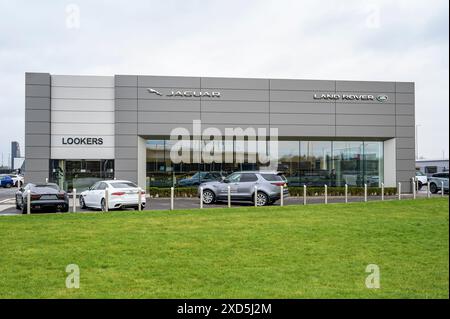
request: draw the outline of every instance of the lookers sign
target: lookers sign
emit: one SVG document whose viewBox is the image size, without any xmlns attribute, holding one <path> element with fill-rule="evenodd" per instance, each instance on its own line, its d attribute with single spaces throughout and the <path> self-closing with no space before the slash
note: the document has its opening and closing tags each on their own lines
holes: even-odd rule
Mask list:
<svg viewBox="0 0 450 319">
<path fill-rule="evenodd" d="M 214 91 L 201 91 L 185 90 L 187 91 L 181 90 L 172 90 L 167 93 L 163 93 L 155 89 L 151 88 L 147 88 L 147 91 L 151 94 L 162 97 L 164 96 L 167 97 L 199 97 L 216 98 L 220 98 L 221 94 L 220 92 Z"/>
<path fill-rule="evenodd" d="M 386 95 L 376 95 L 378 96 L 367 94 L 341 94 L 327 93 L 325 94 L 315 94 L 314 93 L 313 98 L 317 100 L 339 100 L 360 101 L 373 101 L 375 100 L 381 102 L 387 102 L 388 100 L 388 96 Z"/>
<path fill-rule="evenodd" d="M 62 144 L 65 145 L 103 145 L 103 138 L 99 137 L 62 137 Z"/>
</svg>

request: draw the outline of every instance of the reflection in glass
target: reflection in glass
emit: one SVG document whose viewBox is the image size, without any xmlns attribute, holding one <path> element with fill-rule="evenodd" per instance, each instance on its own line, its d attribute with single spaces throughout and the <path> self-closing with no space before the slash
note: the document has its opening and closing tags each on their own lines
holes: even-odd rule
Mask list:
<svg viewBox="0 0 450 319">
<path fill-rule="evenodd" d="M 300 184 L 303 185 L 305 184 L 309 186 L 324 186 L 325 184 L 330 185 L 331 161 L 331 141 L 300 141 L 300 165 L 299 169 L 300 179 Z"/>
<path fill-rule="evenodd" d="M 344 141 L 342 142 L 333 142 L 333 168 L 331 171 L 331 181 L 330 179 L 331 186 L 343 186 L 346 184 L 349 186 L 363 186 L 363 165 L 362 161 L 363 155 L 363 142 Z"/>
</svg>

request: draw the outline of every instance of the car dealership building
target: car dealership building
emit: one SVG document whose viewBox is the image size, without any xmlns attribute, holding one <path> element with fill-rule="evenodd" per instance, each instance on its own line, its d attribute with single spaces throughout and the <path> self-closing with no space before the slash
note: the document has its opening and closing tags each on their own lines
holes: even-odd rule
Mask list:
<svg viewBox="0 0 450 319">
<path fill-rule="evenodd" d="M 379 186 L 382 182 L 387 187 L 394 187 L 401 181 L 403 191 L 411 191 L 411 177 L 415 176 L 415 147 L 414 82 L 382 82 L 273 79 L 189 77 L 125 75 L 101 76 L 53 75 L 46 73 L 26 73 L 25 134 L 25 182 L 41 182 L 47 179 L 58 183 L 67 190 L 72 188 L 83 189 L 99 179 L 114 178 L 134 181 L 142 187 L 149 186 L 159 187 L 176 185 L 176 181 L 199 172 L 218 172 L 225 174 L 238 170 L 252 170 L 265 168 L 245 153 L 250 152 L 224 133 L 223 139 L 215 142 L 228 146 L 223 148 L 233 153 L 231 162 L 217 159 L 213 162 L 197 161 L 175 163 L 171 160 L 170 151 L 176 140 L 171 139 L 171 131 L 176 128 L 184 128 L 190 131 L 193 140 L 199 140 L 192 123 L 201 121 L 202 130 L 211 127 L 223 132 L 228 128 L 278 129 L 277 169 L 285 174 L 291 186 L 309 185 L 350 186 Z M 243 161 L 238 159 L 241 153 L 246 154 Z M 193 147 L 192 154 L 199 150 Z"/>
</svg>

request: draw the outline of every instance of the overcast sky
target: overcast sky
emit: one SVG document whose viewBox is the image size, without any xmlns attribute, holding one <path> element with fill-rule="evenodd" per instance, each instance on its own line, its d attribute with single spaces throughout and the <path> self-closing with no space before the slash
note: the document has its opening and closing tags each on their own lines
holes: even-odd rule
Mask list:
<svg viewBox="0 0 450 319">
<path fill-rule="evenodd" d="M 24 143 L 24 72 L 48 72 L 52 74 L 107 75 L 122 74 L 167 75 L 354 80 L 411 81 L 416 82 L 416 122 L 419 126 L 419 154 L 426 158 L 448 158 L 449 150 L 449 31 L 448 0 L 395 1 L 329 0 L 299 1 L 229 1 L 180 1 L 36 1 L 0 0 L 0 105 L 1 123 L 0 148 L 7 166 L 11 140 L 19 140 L 23 153 Z"/>
</svg>

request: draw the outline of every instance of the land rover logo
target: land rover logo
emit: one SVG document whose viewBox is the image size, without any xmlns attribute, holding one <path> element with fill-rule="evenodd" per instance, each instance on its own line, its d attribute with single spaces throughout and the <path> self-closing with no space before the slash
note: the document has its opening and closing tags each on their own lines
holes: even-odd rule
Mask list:
<svg viewBox="0 0 450 319">
<path fill-rule="evenodd" d="M 374 95 L 368 94 L 347 94 L 325 93 L 321 93 L 319 94 L 313 94 L 313 98 L 316 100 L 329 100 L 356 101 L 372 101 L 376 100 L 380 102 L 384 102 L 388 101 L 388 96 L 386 95 L 379 95 L 375 97 Z"/>
<path fill-rule="evenodd" d="M 385 102 L 388 101 L 388 96 L 386 95 L 378 95 L 376 99 L 381 102 Z"/>
<path fill-rule="evenodd" d="M 216 98 L 220 98 L 221 94 L 220 92 L 214 91 L 197 91 L 185 90 L 187 91 L 179 90 L 172 90 L 168 92 L 170 93 L 164 94 L 159 91 L 152 88 L 147 88 L 147 91 L 152 94 L 154 94 L 158 96 L 175 97 L 199 97 Z"/>
</svg>

